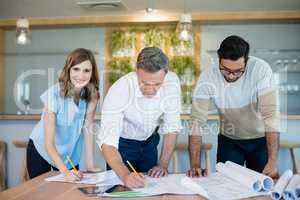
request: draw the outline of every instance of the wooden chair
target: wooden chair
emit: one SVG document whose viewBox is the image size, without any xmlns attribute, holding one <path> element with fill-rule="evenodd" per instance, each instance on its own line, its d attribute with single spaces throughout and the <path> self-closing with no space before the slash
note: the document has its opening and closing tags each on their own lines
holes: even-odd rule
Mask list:
<svg viewBox="0 0 300 200">
<path fill-rule="evenodd" d="M 209 175 L 211 171 L 210 160 L 210 151 L 212 148 L 212 144 L 208 143 L 202 143 L 201 148 L 201 152 L 205 151 L 204 152 L 205 160 L 205 167 L 207 170 L 207 171 Z M 178 143 L 180 144 L 176 144 L 172 159 L 172 161 L 173 173 L 177 173 L 177 151 L 187 151 L 188 149 L 188 144 L 182 143 Z"/>
<path fill-rule="evenodd" d="M 296 149 L 296 148 L 300 148 L 300 141 L 288 141 L 282 140 L 280 143 L 280 148 L 287 148 L 289 149 L 292 162 L 293 168 L 293 173 L 298 174 L 300 173 L 299 163 L 297 162 Z"/>
<path fill-rule="evenodd" d="M 28 179 L 29 181 L 29 177 L 26 164 L 26 155 L 25 153 L 25 157 L 22 162 L 22 166 L 20 176 L 20 182 L 22 183 L 27 181 Z M 28 142 L 29 141 L 21 140 L 14 140 L 13 142 L 14 146 L 18 148 L 22 148 L 26 150 Z"/>
<path fill-rule="evenodd" d="M 0 141 L 0 191 L 2 191 L 6 189 L 7 188 L 6 179 L 6 155 L 5 157 L 6 153 L 6 143 L 2 141 Z"/>
</svg>

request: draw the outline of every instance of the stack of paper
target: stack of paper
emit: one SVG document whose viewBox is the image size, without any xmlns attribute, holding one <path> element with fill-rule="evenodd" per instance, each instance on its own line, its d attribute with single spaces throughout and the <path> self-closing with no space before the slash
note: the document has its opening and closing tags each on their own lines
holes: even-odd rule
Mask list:
<svg viewBox="0 0 300 200">
<path fill-rule="evenodd" d="M 169 174 L 167 177 L 153 178 L 152 177 L 146 176 L 145 184 L 145 188 L 141 188 L 133 189 L 134 191 L 138 191 L 143 193 L 147 195 L 148 196 L 164 194 L 168 193 L 169 194 L 178 194 L 185 195 L 196 194 L 190 190 L 186 188 L 181 186 L 181 179 L 187 176 L 184 174 Z"/>
<path fill-rule="evenodd" d="M 258 192 L 262 187 L 267 188 L 272 187 L 267 185 L 263 186 L 263 182 L 267 177 L 252 172 L 244 169 L 239 169 L 243 166 L 238 166 L 233 163 L 217 163 L 217 173 L 214 173 L 207 177 L 195 178 L 190 178 L 183 174 L 169 174 L 168 176 L 159 178 L 154 178 L 147 176 L 145 182 L 146 182 L 145 187 L 141 188 L 132 189 L 132 191 L 120 192 L 116 192 L 109 194 L 104 193 L 104 196 L 125 197 L 133 197 L 148 196 L 164 194 L 174 194 L 187 195 L 198 194 L 208 199 L 217 200 L 230 200 L 239 199 L 262 195 L 266 193 Z M 97 186 L 101 186 L 124 185 L 118 176 L 112 170 L 103 172 L 91 174 L 84 174 L 83 179 L 75 183 L 88 184 L 97 184 Z M 44 179 L 47 181 L 54 181 L 65 182 L 64 175 L 61 174 L 56 176 L 51 177 Z M 293 191 L 294 186 L 290 186 L 288 191 Z M 297 193 L 292 193 L 292 195 L 300 193 L 300 187 Z M 286 194 L 290 196 L 290 193 Z"/>
<path fill-rule="evenodd" d="M 254 191 L 250 188 L 223 174 L 219 172 L 216 172 L 206 177 L 192 178 L 184 178 L 187 179 L 182 185 L 190 190 L 191 190 L 197 194 L 202 193 L 203 188 L 206 192 L 208 192 L 207 193 L 209 197 L 208 199 L 215 200 L 231 200 L 242 199 L 257 196 L 263 195 L 267 195 L 267 193 L 263 192 L 258 192 Z M 194 185 L 194 183 L 202 187 L 202 189 L 198 189 Z"/>
<path fill-rule="evenodd" d="M 196 193 L 197 194 L 202 196 L 208 199 L 210 199 L 210 198 L 206 190 L 204 190 L 202 186 L 199 184 L 198 184 L 190 178 L 188 177 L 183 177 L 181 180 L 181 185 L 182 185 L 189 188 L 189 190 L 190 190 Z"/>
<path fill-rule="evenodd" d="M 109 185 L 123 184 L 122 182 L 117 175 L 116 175 L 114 171 L 111 170 L 107 171 L 96 173 L 84 173 L 81 181 L 77 181 L 73 183 L 84 184 L 96 184 L 100 186 Z M 60 174 L 58 175 L 46 178 L 45 181 L 60 182 L 68 182 L 65 180 L 65 176 L 64 174 Z"/>
<path fill-rule="evenodd" d="M 146 176 L 145 183 L 145 187 L 141 188 L 135 188 L 131 190 L 133 191 L 118 192 L 106 193 L 100 196 L 121 197 L 136 197 L 151 196 L 165 194 L 189 195 L 196 194 L 196 193 L 185 187 L 182 187 L 181 182 L 182 179 L 186 177 L 186 175 L 184 174 L 169 174 L 168 176 L 164 177 L 157 178 L 153 178 L 148 176 Z"/>
<path fill-rule="evenodd" d="M 203 196 L 209 199 L 218 200 L 231 200 L 240 199 L 257 196 L 264 195 L 268 195 L 268 191 L 272 189 L 273 185 L 273 180 L 269 177 L 229 161 L 225 163 L 217 163 L 216 167 L 217 173 L 214 173 L 207 177 L 194 178 L 190 178 L 186 177 L 182 179 L 182 185 L 194 192 Z"/>
</svg>

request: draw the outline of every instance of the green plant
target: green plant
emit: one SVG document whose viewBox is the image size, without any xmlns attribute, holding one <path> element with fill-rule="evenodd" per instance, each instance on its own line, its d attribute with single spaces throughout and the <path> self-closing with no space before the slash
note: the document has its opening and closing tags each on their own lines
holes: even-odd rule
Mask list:
<svg viewBox="0 0 300 200">
<path fill-rule="evenodd" d="M 116 30 L 111 33 L 110 44 L 110 48 L 111 54 L 113 54 L 123 49 L 128 49 L 133 48 L 134 40 L 135 39 L 134 36 L 133 32 L 129 31 L 120 30 Z"/>
<path fill-rule="evenodd" d="M 170 67 L 171 71 L 175 72 L 179 77 L 183 76 L 188 69 L 192 72 L 193 75 L 195 75 L 195 63 L 193 61 L 193 57 L 191 56 L 173 56 L 170 60 Z"/>
<path fill-rule="evenodd" d="M 191 104 L 192 102 L 192 91 L 193 87 L 191 86 L 186 85 L 183 85 L 181 86 L 182 90 L 182 99 L 184 104 Z"/>
<path fill-rule="evenodd" d="M 122 76 L 132 71 L 133 69 L 133 67 L 131 63 L 130 58 L 126 58 L 124 59 L 113 59 L 109 64 L 111 70 L 109 78 L 109 82 L 111 86 L 115 81 L 116 81 Z"/>
<path fill-rule="evenodd" d="M 160 30 L 154 27 L 155 28 L 148 28 L 144 33 L 144 42 L 145 46 L 155 46 L 159 47 L 163 44 L 164 40 L 164 33 Z"/>
<path fill-rule="evenodd" d="M 191 104 L 191 97 L 192 89 L 194 82 L 196 74 L 195 67 L 196 67 L 192 56 L 175 56 L 170 59 L 170 70 L 176 73 L 178 76 L 181 82 L 182 92 L 183 103 L 186 104 Z"/>
<path fill-rule="evenodd" d="M 191 48 L 192 46 L 192 41 L 190 40 L 184 41 L 179 39 L 176 31 L 175 30 L 171 32 L 170 35 L 170 42 L 172 47 L 175 47 L 183 45 L 186 48 Z"/>
</svg>

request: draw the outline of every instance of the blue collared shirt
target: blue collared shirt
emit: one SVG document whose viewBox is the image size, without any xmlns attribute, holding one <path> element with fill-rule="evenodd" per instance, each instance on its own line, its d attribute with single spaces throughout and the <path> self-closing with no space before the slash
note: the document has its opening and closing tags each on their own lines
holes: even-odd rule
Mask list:
<svg viewBox="0 0 300 200">
<path fill-rule="evenodd" d="M 66 159 L 68 155 L 76 166 L 79 164 L 81 157 L 83 138 L 83 133 L 82 135 L 83 128 L 86 109 L 86 102 L 84 99 L 80 99 L 78 105 L 75 104 L 73 98 L 61 97 L 60 92 L 59 84 L 55 84 L 42 94 L 40 98 L 49 111 L 53 112 L 56 116 L 55 125 L 55 146 L 61 158 L 70 170 L 71 166 Z M 56 167 L 54 163 L 50 158 L 45 148 L 45 144 L 44 117 L 44 111 L 41 118 L 41 119 L 38 123 L 34 128 L 30 136 L 34 143 L 35 147 L 41 156 L 50 164 Z"/>
</svg>

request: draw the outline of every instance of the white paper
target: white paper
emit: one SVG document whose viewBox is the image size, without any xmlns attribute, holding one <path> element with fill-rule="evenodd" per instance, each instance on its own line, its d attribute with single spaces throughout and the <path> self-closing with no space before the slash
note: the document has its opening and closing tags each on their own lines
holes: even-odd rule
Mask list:
<svg viewBox="0 0 300 200">
<path fill-rule="evenodd" d="M 186 188 L 181 185 L 181 179 L 185 177 L 187 175 L 183 174 L 169 174 L 168 176 L 164 177 L 157 178 L 153 178 L 148 176 L 146 176 L 145 182 L 145 186 L 142 188 L 134 188 L 133 187 L 132 192 L 133 193 L 129 192 L 131 196 L 130 197 L 141 197 L 158 195 L 165 194 L 189 195 L 195 194 L 197 194 L 196 193 Z M 123 196 L 119 194 L 115 194 L 105 193 L 100 196 L 119 197 L 127 197 L 129 196 Z"/>
<path fill-rule="evenodd" d="M 73 183 L 84 184 L 96 184 L 100 186 L 109 185 L 123 184 L 122 182 L 115 173 L 114 171 L 110 170 L 108 171 L 107 171 L 96 173 L 84 173 L 83 175 L 83 179 L 80 181 L 73 182 Z M 46 178 L 45 181 L 62 182 L 68 182 L 65 180 L 65 176 L 64 174 L 60 174 L 58 175 Z"/>
<path fill-rule="evenodd" d="M 293 172 L 290 170 L 286 170 L 281 176 L 275 185 L 273 190 L 271 194 L 272 199 L 275 200 L 279 200 L 282 196 L 283 192 L 285 188 L 288 184 L 293 175 Z"/>
<path fill-rule="evenodd" d="M 205 197 L 210 197 L 207 199 L 216 200 L 232 200 L 245 198 L 262 195 L 266 195 L 266 193 L 252 191 L 251 189 L 247 187 L 242 185 L 235 180 L 230 178 L 223 174 L 216 172 L 207 177 L 192 178 L 192 184 L 189 177 L 188 179 L 185 174 L 169 174 L 168 176 L 159 178 L 154 178 L 146 176 L 145 184 L 146 183 L 144 188 L 137 188 L 132 190 L 137 193 L 132 195 L 139 196 L 149 196 L 165 194 L 172 194 L 185 195 L 200 194 Z M 112 170 L 93 174 L 84 174 L 84 179 L 75 183 L 88 184 L 97 184 L 97 186 L 107 186 L 112 185 L 123 184 L 116 174 Z M 58 175 L 44 179 L 47 181 L 54 181 L 65 182 L 63 174 Z M 104 194 L 105 196 L 110 194 Z"/>
<path fill-rule="evenodd" d="M 268 195 L 268 193 L 264 192 L 257 192 L 253 191 L 249 188 L 244 186 L 232 179 L 219 172 L 215 173 L 213 173 L 207 177 L 193 178 L 193 181 L 201 186 L 208 194 L 211 200 L 232 200 L 241 199 L 258 196 L 263 195 Z"/>
<path fill-rule="evenodd" d="M 137 193 L 131 193 L 132 197 L 137 197 L 158 195 L 165 194 L 171 194 L 186 195 L 199 194 L 211 200 L 231 200 L 240 199 L 262 195 L 266 195 L 268 193 L 257 192 L 253 191 L 249 188 L 244 186 L 232 179 L 218 172 L 219 173 L 214 173 L 207 177 L 193 178 L 189 178 L 184 174 L 170 174 L 166 177 L 154 178 L 147 176 L 145 182 L 145 187 L 141 188 L 136 188 L 132 191 Z M 105 192 L 104 196 L 108 196 L 121 197 L 121 195 L 115 194 L 106 194 Z"/>
<path fill-rule="evenodd" d="M 295 195 L 297 195 L 296 192 L 297 186 L 299 186 L 300 182 L 300 175 L 293 175 L 291 179 L 288 184 L 283 193 L 283 196 L 285 200 L 293 200 L 300 199 Z"/>
<path fill-rule="evenodd" d="M 208 194 L 203 188 L 200 184 L 198 184 L 191 178 L 187 177 L 183 177 L 181 180 L 181 185 L 188 188 L 192 191 L 199 195 L 200 195 L 208 199 L 211 199 Z"/>
<path fill-rule="evenodd" d="M 234 166 L 235 167 L 232 167 L 227 164 L 221 163 L 217 163 L 216 168 L 217 171 L 234 180 L 252 190 L 257 192 L 261 190 L 262 188 L 261 182 L 255 177 L 249 175 L 241 170 L 237 169 L 238 168 L 243 168 L 242 166 L 238 167 Z"/>
<path fill-rule="evenodd" d="M 272 178 L 261 173 L 259 173 L 255 171 L 242 166 L 237 164 L 230 161 L 226 161 L 225 165 L 242 174 L 246 176 L 250 180 L 254 180 L 259 181 L 262 187 L 265 191 L 270 191 L 273 187 L 273 183 L 274 185 Z M 261 190 L 257 190 L 255 191 L 259 191 Z"/>
<path fill-rule="evenodd" d="M 241 184 L 219 173 L 215 173 L 207 177 L 195 178 L 189 178 L 184 174 L 170 174 L 166 177 L 156 178 L 152 178 L 146 175 L 146 183 L 144 188 L 136 188 L 132 190 L 138 192 L 138 193 L 132 195 L 138 197 L 145 196 L 149 196 L 165 194 L 171 194 L 186 195 L 199 194 L 211 200 L 232 200 L 245 198 L 262 195 L 266 195 L 266 193 L 256 192 L 252 191 L 251 189 L 241 185 Z M 104 194 L 109 196 L 113 196 L 109 194 Z M 192 182 L 189 181 L 192 180 Z"/>
<path fill-rule="evenodd" d="M 181 183 L 181 179 L 187 175 L 184 174 L 169 174 L 168 176 L 164 177 L 157 178 L 153 178 L 146 175 L 145 186 L 146 187 L 133 189 L 134 191 L 138 191 L 145 194 L 145 196 L 159 195 L 162 194 L 173 194 L 186 195 L 195 194 L 194 192 L 184 187 L 182 187 Z"/>
<path fill-rule="evenodd" d="M 300 185 L 299 183 L 296 187 L 296 188 L 295 192 L 297 197 L 298 197 L 299 200 L 300 198 Z"/>
</svg>

